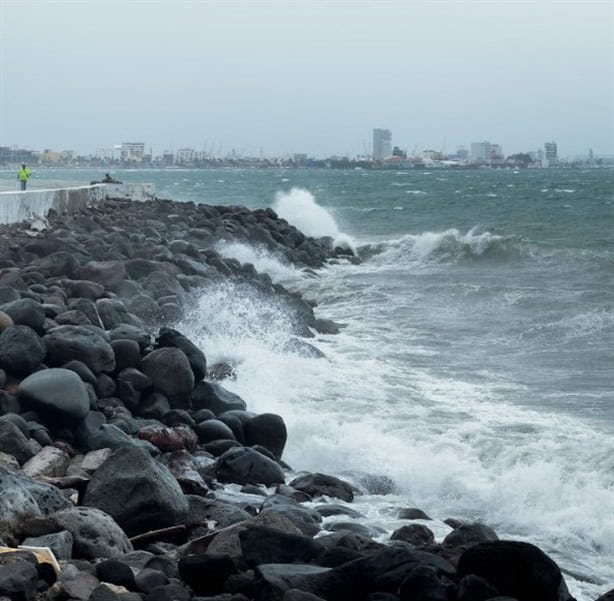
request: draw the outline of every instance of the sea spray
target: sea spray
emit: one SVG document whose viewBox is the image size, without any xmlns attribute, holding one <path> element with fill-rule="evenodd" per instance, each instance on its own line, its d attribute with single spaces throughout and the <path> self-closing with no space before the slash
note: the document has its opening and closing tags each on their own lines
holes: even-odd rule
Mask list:
<svg viewBox="0 0 614 601">
<path fill-rule="evenodd" d="M 308 236 L 317 237 L 329 237 L 333 239 L 333 247 L 338 247 L 351 251 L 355 254 L 355 247 L 353 239 L 347 234 L 341 232 L 336 220 L 328 210 L 317 203 L 313 195 L 307 190 L 300 188 L 293 188 L 288 192 L 277 192 L 274 208 L 279 217 L 285 219 Z"/>
</svg>

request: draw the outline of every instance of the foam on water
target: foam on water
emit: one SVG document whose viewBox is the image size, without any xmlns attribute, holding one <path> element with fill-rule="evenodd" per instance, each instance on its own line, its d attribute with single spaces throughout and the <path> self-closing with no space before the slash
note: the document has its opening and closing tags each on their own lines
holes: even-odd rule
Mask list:
<svg viewBox="0 0 614 601">
<path fill-rule="evenodd" d="M 319 205 L 312 194 L 307 190 L 300 188 L 293 188 L 288 192 L 278 192 L 273 208 L 279 216 L 286 220 L 307 235 L 314 237 L 323 237 L 327 236 L 333 238 L 333 247 L 340 247 L 355 252 L 355 246 L 351 236 L 342 232 L 332 214 L 325 208 Z"/>
<path fill-rule="evenodd" d="M 382 329 L 380 309 L 349 292 L 348 278 L 355 277 L 364 266 L 331 266 L 316 280 L 302 280 L 311 297 L 335 296 L 338 302 L 326 304 L 326 316 L 350 323 L 338 336 L 320 336 L 313 342 L 325 352 L 326 359 L 307 358 L 288 348 L 293 336 L 293 323 L 283 303 L 275 302 L 250 288 L 226 282 L 204 290 L 199 307 L 183 324 L 204 350 L 210 363 L 228 361 L 235 365 L 236 378 L 223 384 L 246 400 L 250 410 L 275 412 L 284 416 L 289 434 L 285 458 L 294 468 L 340 473 L 348 469 L 390 476 L 397 487 L 393 494 L 357 500 L 359 509 L 368 511 L 371 522 L 390 532 L 399 525 L 390 512 L 390 506 L 419 506 L 440 521 L 449 516 L 481 520 L 493 526 L 500 536 L 533 541 L 573 573 L 602 576 L 595 584 L 567 577 L 569 586 L 580 601 L 591 601 L 614 579 L 614 517 L 611 506 L 614 483 L 614 448 L 610 438 L 577 420 L 552 413 L 527 410 L 506 401 L 515 385 L 492 377 L 480 382 L 434 375 L 431 370 L 389 360 L 397 347 L 418 357 L 422 350 L 408 338 L 400 339 Z M 433 529 L 443 538 L 448 528 L 439 522 Z"/>
<path fill-rule="evenodd" d="M 282 256 L 278 256 L 263 247 L 255 247 L 246 243 L 233 242 L 222 240 L 214 247 L 222 256 L 236 259 L 242 263 L 252 263 L 258 272 L 268 273 L 274 282 L 282 282 L 295 279 L 300 273 L 294 266 L 288 263 Z"/>
</svg>

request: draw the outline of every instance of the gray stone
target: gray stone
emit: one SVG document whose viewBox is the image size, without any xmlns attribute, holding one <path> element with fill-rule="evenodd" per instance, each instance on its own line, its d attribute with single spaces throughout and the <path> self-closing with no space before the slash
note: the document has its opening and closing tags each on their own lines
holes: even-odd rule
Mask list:
<svg viewBox="0 0 614 601">
<path fill-rule="evenodd" d="M 98 333 L 95 329 L 85 326 L 64 325 L 53 328 L 42 338 L 47 350 L 47 363 L 51 366 L 62 365 L 71 360 L 76 359 L 86 364 L 94 374 L 105 372 L 113 372 L 115 368 L 115 356 L 112 348 L 105 338 L 102 332 Z"/>
<path fill-rule="evenodd" d="M 46 348 L 36 332 L 27 326 L 21 325 L 15 325 L 7 328 L 0 335 L 0 366 L 9 373 L 19 376 L 24 376 L 33 372 L 44 360 L 46 353 Z"/>
<path fill-rule="evenodd" d="M 223 482 L 231 482 L 241 484 L 262 484 L 269 486 L 285 482 L 283 471 L 277 463 L 255 450 L 247 447 L 241 448 L 231 448 L 218 458 L 216 466 L 216 471 L 218 479 Z"/>
<path fill-rule="evenodd" d="M 70 460 L 70 456 L 65 451 L 53 446 L 46 446 L 23 465 L 23 470 L 24 474 L 32 478 L 65 476 Z"/>
<path fill-rule="evenodd" d="M 73 371 L 60 368 L 51 368 L 34 373 L 21 382 L 18 389 L 18 397 L 20 401 L 29 403 L 35 410 L 56 417 L 77 420 L 83 419 L 87 415 L 90 405 L 89 395 L 80 377 Z"/>
<path fill-rule="evenodd" d="M 186 356 L 179 348 L 165 347 L 153 351 L 144 357 L 142 361 L 142 371 L 151 378 L 154 388 L 164 394 L 169 400 L 173 408 L 183 408 L 188 406 L 191 393 L 194 387 L 194 374 Z"/>
<path fill-rule="evenodd" d="M 73 540 L 73 536 L 69 531 L 64 530 L 62 531 L 36 537 L 30 537 L 23 540 L 22 545 L 26 546 L 43 547 L 49 547 L 58 560 L 66 560 L 72 558 Z"/>
<path fill-rule="evenodd" d="M 0 420 L 0 451 L 12 456 L 21 464 L 26 463 L 34 454 L 29 444 L 27 439 L 19 428 L 12 422 Z"/>
</svg>

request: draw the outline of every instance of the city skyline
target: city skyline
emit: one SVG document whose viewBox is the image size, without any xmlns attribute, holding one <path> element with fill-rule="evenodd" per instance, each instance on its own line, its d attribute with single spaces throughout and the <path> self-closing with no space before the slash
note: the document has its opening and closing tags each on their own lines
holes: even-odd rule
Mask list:
<svg viewBox="0 0 614 601">
<path fill-rule="evenodd" d="M 544 140 L 556 139 L 562 152 L 576 154 L 591 148 L 598 154 L 614 154 L 612 11 L 604 2 L 422 2 L 253 2 L 232 3 L 210 2 L 68 3 L 1 0 L 0 13 L 0 145 L 70 148 L 82 153 L 129 140 L 144 140 L 158 152 L 188 146 L 202 149 L 205 141 L 247 154 L 288 155 L 360 154 L 371 136 L 371 126 L 394 131 L 393 144 L 422 149 L 469 144 L 474 140 L 497 139 L 509 153 L 540 147 Z M 17 27 L 26 11 L 28 27 Z"/>
</svg>

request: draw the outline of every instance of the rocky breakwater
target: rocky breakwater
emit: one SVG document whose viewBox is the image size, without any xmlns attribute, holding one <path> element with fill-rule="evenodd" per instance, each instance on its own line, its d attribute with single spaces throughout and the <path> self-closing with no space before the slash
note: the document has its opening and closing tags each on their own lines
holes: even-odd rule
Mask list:
<svg viewBox="0 0 614 601">
<path fill-rule="evenodd" d="M 251 413 L 243 399 L 225 389 L 217 378 L 229 370 L 208 366 L 204 352 L 173 326 L 203 287 L 227 278 L 284 302 L 294 315 L 297 336 L 309 336 L 314 328 L 334 333 L 336 324 L 315 318 L 312 306 L 247 265 L 223 258 L 212 249 L 221 238 L 261 244 L 298 265 L 316 268 L 343 251 L 330 249 L 330 241 L 309 239 L 268 210 L 250 212 L 243 208 L 198 206 L 165 201 L 141 204 L 117 201 L 62 219 L 50 215 L 47 229 L 34 234 L 25 224 L 0 229 L 0 545 L 0 597 L 21 601 L 183 601 L 213 599 L 220 601 L 374 601 L 515 599 L 519 601 L 570 601 L 561 572 L 550 558 L 530 544 L 501 540 L 485 525 L 451 522 L 455 529 L 438 545 L 424 522 L 425 514 L 412 508 L 403 514 L 409 523 L 382 543 L 367 527 L 351 521 L 360 516 L 350 505 L 361 487 L 325 474 L 295 474 L 282 458 L 287 435 L 281 415 Z M 60 566 L 39 562 L 32 548 L 50 547 Z"/>
</svg>

